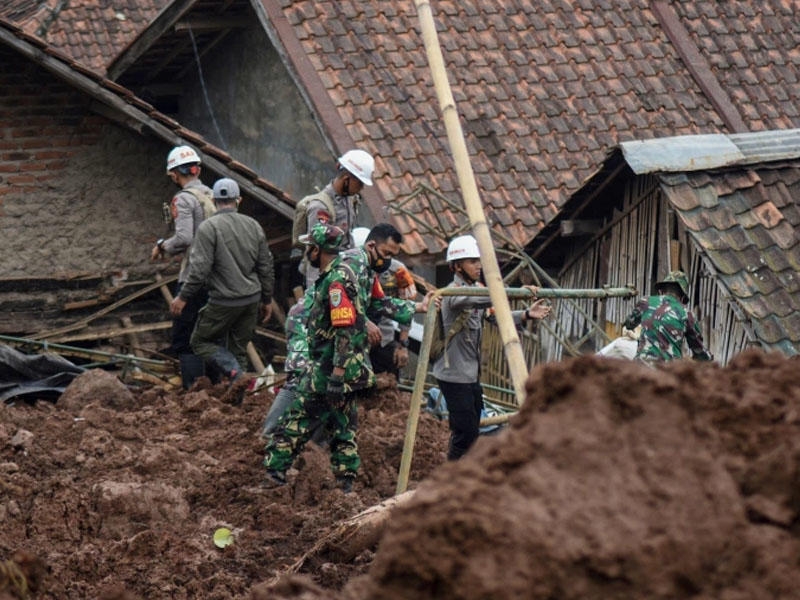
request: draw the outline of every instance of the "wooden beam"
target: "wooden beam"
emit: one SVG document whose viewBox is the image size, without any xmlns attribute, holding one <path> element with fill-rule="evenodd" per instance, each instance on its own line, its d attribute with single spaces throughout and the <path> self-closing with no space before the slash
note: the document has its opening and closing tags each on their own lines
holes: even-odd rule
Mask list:
<svg viewBox="0 0 800 600">
<path fill-rule="evenodd" d="M 164 280 L 154 282 L 91 315 L 71 325 L 48 331 L 40 332 L 30 337 L 33 339 L 49 339 L 62 334 L 82 329 L 87 326 L 90 322 L 100 317 L 105 315 L 137 298 L 146 294 L 158 288 L 165 283 L 173 281 L 177 279 L 177 274 L 175 274 Z"/>
<path fill-rule="evenodd" d="M 204 32 L 247 28 L 252 24 L 252 20 L 245 17 L 214 17 L 210 18 L 198 17 L 192 17 L 180 21 L 175 24 L 174 29 L 177 32 L 190 30 L 194 32 Z"/>
<path fill-rule="evenodd" d="M 146 30 L 141 33 L 114 61 L 107 69 L 108 78 L 116 80 L 154 44 L 164 33 L 171 29 L 175 22 L 195 4 L 197 0 L 176 0 L 170 2 Z"/>
<path fill-rule="evenodd" d="M 569 237 L 585 235 L 589 235 L 594 233 L 601 228 L 603 224 L 602 220 L 581 220 L 565 219 L 560 222 L 560 233 L 562 237 Z"/>
<path fill-rule="evenodd" d="M 164 321 L 160 322 L 135 325 L 131 324 L 113 328 L 96 328 L 68 335 L 55 336 L 47 339 L 48 342 L 55 343 L 68 343 L 78 341 L 87 341 L 133 335 L 137 333 L 169 329 L 173 326 L 171 321 Z"/>
</svg>

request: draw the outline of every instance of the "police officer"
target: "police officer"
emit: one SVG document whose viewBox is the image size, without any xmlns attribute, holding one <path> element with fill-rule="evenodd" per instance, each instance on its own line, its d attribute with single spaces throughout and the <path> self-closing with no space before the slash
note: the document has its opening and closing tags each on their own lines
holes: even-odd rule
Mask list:
<svg viewBox="0 0 800 600">
<path fill-rule="evenodd" d="M 373 186 L 372 178 L 375 166 L 375 159 L 367 152 L 360 149 L 351 149 L 337 159 L 337 176 L 318 194 L 313 195 L 313 199 L 308 203 L 306 216 L 307 222 L 306 231 L 310 232 L 315 225 L 320 222 L 337 225 L 345 234 L 341 249 L 346 249 L 353 246 L 351 234 L 355 227 L 361 200 L 361 192 L 364 186 Z M 305 277 L 306 288 L 313 286 L 320 272 L 304 258 L 300 268 Z"/>
<path fill-rule="evenodd" d="M 177 146 L 170 151 L 167 158 L 167 176 L 181 189 L 165 207 L 165 216 L 174 227 L 174 233 L 171 237 L 158 239 L 151 252 L 151 261 L 183 254 L 175 295 L 179 294 L 187 276 L 190 257 L 190 249 L 199 225 L 215 211 L 212 190 L 200 181 L 201 159 L 193 148 L 186 146 Z M 192 298 L 179 316 L 173 318 L 171 345 L 163 352 L 180 359 L 184 387 L 188 388 L 197 374 L 203 374 L 202 362 L 198 362 L 192 353 L 190 345 L 190 337 L 196 321 L 198 312 L 207 300 L 207 294 L 203 289 Z"/>
<path fill-rule="evenodd" d="M 491 307 L 490 297 L 466 296 L 444 296 L 441 305 L 441 316 L 445 332 L 454 332 L 442 355 L 434 364 L 433 372 L 447 404 L 450 433 L 448 460 L 456 460 L 466 453 L 478 437 L 483 398 L 480 380 L 480 357 L 482 330 L 485 310 Z M 481 287 L 481 260 L 477 242 L 472 235 L 463 235 L 453 239 L 448 246 L 446 258 L 454 277 L 449 287 Z M 552 310 L 543 300 L 537 300 L 525 310 L 511 311 L 515 324 L 520 325 L 528 321 L 545 318 Z M 526 286 L 535 292 L 536 287 Z"/>
</svg>

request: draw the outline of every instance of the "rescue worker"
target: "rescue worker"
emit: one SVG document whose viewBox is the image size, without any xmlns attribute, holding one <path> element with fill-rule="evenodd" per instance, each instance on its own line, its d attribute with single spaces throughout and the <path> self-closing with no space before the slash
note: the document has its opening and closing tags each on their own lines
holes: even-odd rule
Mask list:
<svg viewBox="0 0 800 600">
<path fill-rule="evenodd" d="M 431 293 L 420 303 L 385 297 L 375 274 L 384 271 L 393 256 L 399 252 L 402 236 L 389 224 L 374 227 L 365 246 L 339 254 L 345 234 L 340 228 L 326 223 L 318 223 L 301 239 L 307 247 L 306 256 L 310 264 L 320 269 L 308 318 L 309 348 L 309 367 L 298 382 L 298 397 L 280 420 L 278 428 L 268 440 L 262 465 L 267 469 L 267 486 L 281 485 L 286 482 L 285 473 L 299 452 L 319 426 L 327 426 L 330 430 L 331 467 L 338 483 L 346 493 L 351 490 L 360 464 L 353 421 L 357 400 L 375 385 L 375 377 L 368 359 L 367 312 L 377 315 L 382 312 L 402 323 L 409 323 L 414 313 L 426 311 Z"/>
<path fill-rule="evenodd" d="M 637 347 L 636 358 L 647 363 L 657 363 L 682 358 L 685 341 L 695 360 L 710 361 L 714 358 L 705 347 L 699 325 L 693 313 L 686 306 L 689 300 L 689 287 L 687 275 L 681 271 L 673 271 L 655 285 L 656 295 L 641 298 L 623 324 L 625 328 L 632 330 L 641 324 L 641 330 Z"/>
<path fill-rule="evenodd" d="M 309 288 L 305 293 L 288 311 L 285 324 L 286 344 L 287 349 L 284 364 L 285 381 L 276 395 L 269 409 L 262 428 L 261 436 L 265 438 L 275 430 L 279 419 L 286 411 L 296 397 L 299 378 L 307 369 L 309 347 L 307 325 L 308 314 L 313 300 L 313 288 Z"/>
<path fill-rule="evenodd" d="M 342 229 L 345 234 L 341 250 L 353 247 L 351 232 L 356 224 L 361 201 L 361 192 L 364 186 L 373 186 L 372 179 L 376 160 L 367 152 L 359 149 L 353 149 L 344 153 L 337 161 L 337 176 L 319 193 L 327 197 L 325 201 L 313 195 L 307 207 L 307 224 L 306 231 L 310 232 L 315 224 L 319 222 L 335 224 Z M 299 270 L 305 275 L 305 288 L 313 287 L 320 272 L 303 257 Z"/>
<path fill-rule="evenodd" d="M 433 373 L 447 405 L 450 434 L 448 460 L 457 460 L 467 452 L 479 435 L 479 424 L 484 401 L 480 381 L 480 357 L 482 330 L 486 310 L 491 307 L 490 297 L 466 296 L 443 296 L 440 308 L 444 331 L 452 334 L 442 354 L 433 366 Z M 481 260 L 477 242 L 472 235 L 463 235 L 453 239 L 447 247 L 446 259 L 454 276 L 448 287 L 481 287 Z M 543 319 L 550 314 L 551 308 L 543 299 L 538 299 L 524 310 L 511 311 L 514 322 L 518 327 L 530 321 Z M 524 286 L 535 293 L 539 290 L 534 286 Z"/>
<path fill-rule="evenodd" d="M 174 295 L 179 294 L 188 272 L 191 245 L 200 224 L 214 212 L 212 190 L 200 181 L 201 159 L 193 148 L 186 146 L 177 146 L 170 151 L 167 158 L 166 172 L 168 177 L 181 189 L 164 208 L 165 218 L 175 228 L 172 237 L 159 239 L 151 251 L 151 261 L 183 254 L 177 284 Z M 202 363 L 192 353 L 190 345 L 190 337 L 196 321 L 198 312 L 207 300 L 206 290 L 201 290 L 192 299 L 179 316 L 173 318 L 171 340 L 171 345 L 162 352 L 180 359 L 183 384 L 187 390 L 196 376 L 203 373 Z"/>
<path fill-rule="evenodd" d="M 400 370 L 408 364 L 409 355 L 408 351 L 410 324 L 398 324 L 393 320 L 385 316 L 381 316 L 377 323 L 381 335 L 380 340 L 377 344 L 371 345 L 369 356 L 375 374 L 384 373 L 392 373 L 399 382 Z M 398 258 L 392 258 L 389 268 L 379 275 L 379 280 L 384 293 L 388 296 L 408 300 L 416 299 L 417 293 L 416 286 L 407 267 Z M 368 228 L 358 227 L 353 230 L 354 244 L 356 248 L 363 246 L 370 232 Z"/>
<path fill-rule="evenodd" d="M 213 192 L 217 212 L 201 224 L 192 247 L 189 271 L 180 293 L 171 303 L 171 313 L 176 316 L 180 315 L 189 301 L 205 287 L 208 289 L 208 301 L 199 314 L 197 323 L 191 337 L 192 350 L 233 384 L 240 383 L 232 391 L 231 400 L 235 405 L 241 402 L 245 388 L 241 381 L 248 362 L 246 347 L 253 337 L 258 320 L 265 322 L 271 317 L 274 285 L 273 259 L 262 227 L 255 219 L 237 212 L 240 196 L 238 184 L 232 179 L 223 178 L 214 183 Z"/>
</svg>

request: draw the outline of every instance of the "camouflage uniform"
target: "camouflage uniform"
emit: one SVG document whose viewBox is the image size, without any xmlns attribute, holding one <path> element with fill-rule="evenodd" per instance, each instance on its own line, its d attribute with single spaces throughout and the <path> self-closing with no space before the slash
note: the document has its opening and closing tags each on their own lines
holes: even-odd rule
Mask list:
<svg viewBox="0 0 800 600">
<path fill-rule="evenodd" d="M 392 373 L 399 381 L 400 371 L 395 362 L 395 355 L 400 344 L 395 338 L 395 331 L 396 325 L 394 320 L 385 316 L 380 318 L 377 324 L 381 332 L 381 342 L 370 349 L 370 360 L 375 373 Z M 389 296 L 404 299 L 413 300 L 417 294 L 416 286 L 407 267 L 400 260 L 392 258 L 388 269 L 379 275 L 380 284 L 385 294 Z M 406 340 L 405 344 L 407 348 L 410 324 L 399 325 L 399 331 Z"/>
<path fill-rule="evenodd" d="M 287 351 L 284 366 L 286 381 L 277 394 L 266 416 L 261 435 L 265 437 L 274 431 L 280 418 L 296 398 L 297 383 L 300 377 L 307 368 L 309 347 L 307 329 L 308 315 L 313 298 L 313 289 L 309 289 L 288 311 L 285 326 Z"/>
<path fill-rule="evenodd" d="M 679 299 L 669 294 L 640 298 L 633 311 L 625 321 L 624 326 L 631 330 L 641 323 L 642 327 L 637 349 L 636 358 L 649 362 L 667 361 L 682 358 L 684 340 L 688 345 L 695 360 L 713 360 L 712 356 L 705 347 L 699 326 L 693 313 L 684 306 Z"/>
<path fill-rule="evenodd" d="M 298 396 L 282 419 L 281 424 L 266 446 L 263 464 L 268 471 L 283 473 L 317 428 L 325 425 L 331 433 L 331 466 L 336 477 L 354 477 L 360 465 L 352 417 L 358 397 L 375 384 L 375 377 L 368 358 L 367 315 L 386 315 L 401 323 L 410 323 L 416 308 L 415 302 L 386 297 L 377 278 L 370 267 L 368 254 L 363 248 L 356 248 L 340 254 L 321 273 L 315 284 L 308 320 L 309 344 L 309 367 L 298 381 Z M 338 405 L 331 405 L 326 395 L 329 378 L 335 367 L 344 369 L 344 401 Z"/>
</svg>

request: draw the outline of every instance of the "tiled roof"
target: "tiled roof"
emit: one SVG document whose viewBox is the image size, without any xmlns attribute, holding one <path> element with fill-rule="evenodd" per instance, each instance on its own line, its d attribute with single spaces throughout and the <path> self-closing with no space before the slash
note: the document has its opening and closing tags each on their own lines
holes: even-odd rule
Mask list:
<svg viewBox="0 0 800 600">
<path fill-rule="evenodd" d="M 49 44 L 85 66 L 103 73 L 111 59 L 126 47 L 171 0 L 88 0 L 80 2 L 64 2 L 60 0 L 8 0 L 0 4 L 0 15 L 19 26 L 26 32 L 39 37 Z"/>
<path fill-rule="evenodd" d="M 505 0 L 494 2 L 443 0 L 432 4 L 440 41 L 482 199 L 491 222 L 521 245 L 527 244 L 603 161 L 607 152 L 621 141 L 700 133 L 731 132 L 718 107 L 729 104 L 748 130 L 800 127 L 797 107 L 800 102 L 800 32 L 795 23 L 793 0 L 689 1 L 662 3 L 709 62 L 708 69 L 691 72 L 667 34 L 648 0 Z M 377 183 L 384 198 L 394 204 L 412 194 L 422 182 L 458 202 L 458 185 L 422 42 L 414 3 L 410 0 L 280 0 L 283 13 L 354 143 L 379 155 Z M 430 194 L 418 194 L 397 218 L 409 254 L 442 249 L 434 236 L 425 236 L 424 222 L 434 227 L 464 225 L 465 216 L 455 214 Z M 696 78 L 716 73 L 721 94 L 710 100 L 714 87 Z"/>
<path fill-rule="evenodd" d="M 753 332 L 765 347 L 791 355 L 800 353 L 800 202 L 800 158 L 795 160 L 714 171 L 660 175 L 663 190 L 679 216 L 712 264 L 718 279 L 741 309 Z"/>
<path fill-rule="evenodd" d="M 798 3 L 793 0 L 777 0 L 722 2 L 709 0 L 704 2 L 672 2 L 674 7 L 702 54 L 706 56 L 721 83 L 728 91 L 750 130 L 757 131 L 796 128 L 800 123 L 800 31 L 797 19 Z"/>
<path fill-rule="evenodd" d="M 620 142 L 691 134 L 800 128 L 800 31 L 795 22 L 796 0 L 684 0 L 677 2 L 642 0 L 510 0 L 440 0 L 431 5 L 478 186 L 490 222 L 519 245 L 526 245 L 558 212 Z M 355 145 L 377 154 L 377 192 L 394 210 L 395 222 L 404 234 L 407 253 L 438 252 L 443 244 L 428 228 L 450 232 L 467 225 L 465 215 L 449 207 L 462 201 L 420 33 L 413 0 L 260 0 L 276 34 L 334 147 L 343 150 Z M 9 0 L 0 11 L 82 63 L 101 70 L 165 7 L 183 3 L 193 11 L 214 11 L 212 0 L 93 0 L 66 3 L 55 0 Z"/>
<path fill-rule="evenodd" d="M 146 129 L 170 145 L 189 144 L 198 150 L 203 160 L 204 167 L 221 176 L 232 177 L 239 181 L 244 196 L 250 196 L 262 202 L 285 219 L 272 224 L 285 228 L 293 213 L 294 201 L 275 185 L 264 179 L 247 166 L 242 164 L 195 132 L 184 128 L 177 122 L 134 95 L 131 91 L 85 67 L 57 50 L 51 48 L 41 39 L 24 31 L 19 27 L 0 16 L 0 44 L 5 43 L 15 48 L 27 56 L 31 56 L 56 75 L 89 94 L 124 117 L 121 121 L 139 130 Z"/>
</svg>

